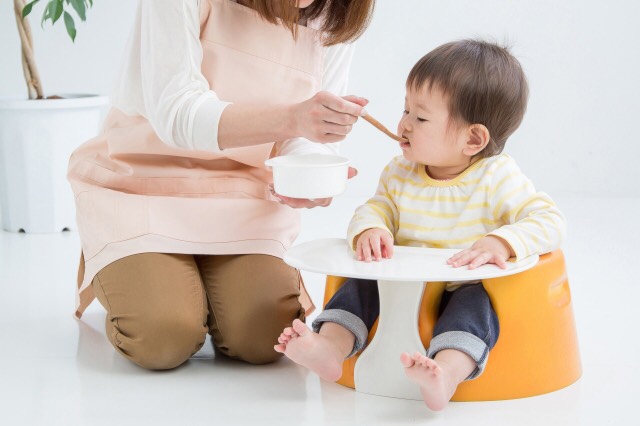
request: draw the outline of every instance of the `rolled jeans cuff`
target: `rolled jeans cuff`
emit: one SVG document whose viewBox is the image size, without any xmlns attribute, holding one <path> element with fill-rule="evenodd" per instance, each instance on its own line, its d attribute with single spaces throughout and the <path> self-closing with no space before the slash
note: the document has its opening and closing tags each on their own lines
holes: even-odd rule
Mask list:
<svg viewBox="0 0 640 426">
<path fill-rule="evenodd" d="M 485 342 L 476 336 L 470 333 L 461 331 L 449 331 L 438 335 L 433 338 L 427 351 L 426 356 L 433 359 L 438 352 L 445 349 L 454 349 L 465 353 L 471 357 L 476 363 L 476 369 L 464 380 L 471 380 L 476 378 L 481 375 L 485 368 L 488 360 L 489 348 Z"/>
<path fill-rule="evenodd" d="M 339 309 L 331 309 L 322 311 L 312 323 L 312 328 L 314 332 L 318 333 L 321 327 L 324 322 L 330 322 L 338 324 L 342 326 L 354 334 L 355 338 L 354 346 L 352 352 L 346 357 L 349 358 L 356 354 L 359 351 L 363 349 L 367 342 L 368 332 L 366 325 L 359 317 L 350 312 Z"/>
</svg>

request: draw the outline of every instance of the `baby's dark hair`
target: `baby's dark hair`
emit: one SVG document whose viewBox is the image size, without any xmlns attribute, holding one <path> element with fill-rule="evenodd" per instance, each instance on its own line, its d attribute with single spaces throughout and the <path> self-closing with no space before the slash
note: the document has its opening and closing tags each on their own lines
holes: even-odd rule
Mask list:
<svg viewBox="0 0 640 426">
<path fill-rule="evenodd" d="M 407 89 L 420 90 L 427 84 L 428 89 L 437 88 L 448 98 L 450 115 L 457 124 L 482 124 L 489 130 L 491 138 L 488 144 L 477 156 L 482 158 L 499 154 L 503 149 L 508 138 L 520 125 L 526 110 L 528 95 L 528 86 L 526 77 L 518 60 L 504 47 L 484 41 L 466 39 L 445 44 L 435 49 L 420 59 L 410 71 L 407 81 Z"/>
</svg>

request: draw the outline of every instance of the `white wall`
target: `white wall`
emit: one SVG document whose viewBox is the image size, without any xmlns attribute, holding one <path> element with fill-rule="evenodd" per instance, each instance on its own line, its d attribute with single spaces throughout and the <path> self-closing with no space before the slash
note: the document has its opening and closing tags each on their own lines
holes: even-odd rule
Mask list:
<svg viewBox="0 0 640 426">
<path fill-rule="evenodd" d="M 426 52 L 444 42 L 465 37 L 482 37 L 511 43 L 529 78 L 531 91 L 529 109 L 523 125 L 508 142 L 506 152 L 512 154 L 538 187 L 552 195 L 617 196 L 640 196 L 640 186 L 636 184 L 636 161 L 640 156 L 640 142 L 635 125 L 640 116 L 639 98 L 640 38 L 640 3 L 630 0 L 379 0 L 372 26 L 359 42 L 351 74 L 351 92 L 370 99 L 369 112 L 394 130 L 403 108 L 405 78 L 412 65 Z M 71 46 L 62 25 L 42 31 L 34 18 L 36 50 L 47 93 L 82 92 L 108 93 L 114 80 L 135 8 L 134 0 L 97 0 L 86 25 L 79 25 L 76 46 Z M 400 152 L 393 143 L 363 122 L 356 126 L 343 151 L 360 170 L 360 177 L 349 186 L 348 195 L 366 196 L 374 190 L 379 172 L 389 159 Z M 0 0 L 0 96 L 24 93 L 11 0 Z"/>
</svg>

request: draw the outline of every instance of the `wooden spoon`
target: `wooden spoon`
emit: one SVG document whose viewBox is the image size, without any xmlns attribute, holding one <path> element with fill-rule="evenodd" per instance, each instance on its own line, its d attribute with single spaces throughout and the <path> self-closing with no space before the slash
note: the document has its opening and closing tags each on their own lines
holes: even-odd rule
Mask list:
<svg viewBox="0 0 640 426">
<path fill-rule="evenodd" d="M 400 137 L 390 131 L 383 125 L 378 121 L 370 115 L 366 114 L 368 115 L 363 116 L 362 118 L 370 123 L 375 127 L 393 139 L 399 142 L 408 142 L 408 139 Z"/>
</svg>

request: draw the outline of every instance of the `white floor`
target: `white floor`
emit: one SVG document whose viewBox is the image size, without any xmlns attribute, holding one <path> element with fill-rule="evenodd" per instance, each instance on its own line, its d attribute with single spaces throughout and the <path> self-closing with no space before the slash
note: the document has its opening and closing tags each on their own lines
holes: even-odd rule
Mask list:
<svg viewBox="0 0 640 426">
<path fill-rule="evenodd" d="M 564 247 L 579 334 L 584 374 L 576 384 L 551 394 L 519 400 L 475 403 L 452 403 L 443 413 L 430 413 L 422 403 L 360 394 L 341 386 L 323 381 L 284 359 L 270 366 L 253 366 L 214 356 L 210 343 L 184 366 L 169 372 L 151 372 L 140 369 L 115 353 L 103 334 L 104 310 L 96 301 L 80 322 L 73 319 L 73 291 L 79 247 L 78 234 L 25 235 L 0 232 L 0 425 L 201 425 L 269 424 L 286 425 L 347 424 L 528 425 L 616 425 L 639 424 L 636 403 L 640 378 L 638 327 L 640 284 L 634 271 L 638 256 L 640 199 L 555 198 L 569 220 L 569 237 Z M 353 210 L 361 200 L 339 198 L 331 208 L 306 212 L 300 241 L 321 237 L 341 237 Z M 318 305 L 322 302 L 323 276 L 305 273 L 306 283 Z M 533 375 L 537 366 L 531 365 Z"/>
</svg>

